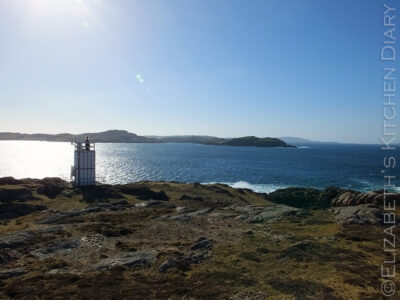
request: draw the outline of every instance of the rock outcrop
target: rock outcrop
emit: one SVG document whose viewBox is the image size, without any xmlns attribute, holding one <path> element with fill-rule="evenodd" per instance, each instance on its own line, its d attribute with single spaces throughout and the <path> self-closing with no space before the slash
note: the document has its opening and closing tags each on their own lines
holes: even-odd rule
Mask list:
<svg viewBox="0 0 400 300">
<path fill-rule="evenodd" d="M 285 205 L 278 204 L 274 205 L 263 206 L 241 205 L 234 205 L 230 208 L 240 214 L 236 218 L 236 219 L 250 223 L 272 223 L 277 221 L 285 217 L 290 216 L 300 215 L 305 213 L 305 211 L 298 208 L 292 207 Z"/>
<path fill-rule="evenodd" d="M 141 251 L 129 252 L 124 252 L 110 258 L 106 258 L 102 260 L 92 267 L 93 270 L 107 270 L 116 267 L 120 266 L 131 267 L 147 267 L 151 265 L 155 260 L 157 252 L 153 250 L 139 250 Z"/>
<path fill-rule="evenodd" d="M 88 214 L 93 213 L 104 211 L 118 211 L 126 209 L 130 206 L 127 201 L 121 200 L 123 201 L 118 201 L 111 203 L 96 203 L 91 205 L 84 209 L 76 210 L 72 210 L 64 212 L 56 212 L 52 215 L 45 218 L 38 222 L 40 224 L 52 224 L 62 222 L 67 219 L 72 217 L 83 216 Z"/>
<path fill-rule="evenodd" d="M 382 208 L 374 205 L 368 204 L 363 204 L 359 205 L 351 206 L 333 207 L 332 212 L 334 216 L 337 223 L 341 225 L 357 224 L 362 225 L 378 225 L 382 224 L 383 219 L 383 212 Z"/>
<path fill-rule="evenodd" d="M 40 181 L 40 185 L 37 189 L 37 193 L 40 194 L 44 195 L 50 198 L 55 198 L 65 190 L 67 186 L 67 182 L 59 178 L 45 178 L 41 180 Z"/>
<path fill-rule="evenodd" d="M 188 270 L 190 267 L 190 265 L 199 263 L 205 260 L 208 256 L 209 252 L 213 247 L 213 241 L 203 237 L 201 237 L 192 245 L 187 253 L 183 255 L 177 255 L 163 262 L 159 267 L 159 272 L 163 273 L 167 271 L 172 268 L 176 268 L 180 270 Z"/>
<path fill-rule="evenodd" d="M 385 193 L 381 190 L 382 191 L 374 191 L 363 193 L 358 192 L 354 191 L 346 191 L 341 193 L 336 197 L 332 199 L 332 206 L 351 206 L 364 204 L 368 204 L 383 205 L 385 200 L 388 202 L 392 202 L 395 200 L 400 201 L 400 195 L 393 193 Z"/>
<path fill-rule="evenodd" d="M 18 202 L 29 200 L 33 199 L 32 198 L 32 191 L 28 188 L 24 186 L 20 185 L 0 185 L 0 203 L 9 203 L 15 201 L 20 201 Z"/>
<path fill-rule="evenodd" d="M 322 191 L 317 189 L 311 188 L 293 187 L 295 188 L 291 188 L 279 189 L 267 195 L 267 199 L 275 203 L 279 204 L 283 204 L 298 208 L 326 208 L 331 206 L 331 202 L 332 198 L 338 194 L 335 188 L 330 188 Z"/>
<path fill-rule="evenodd" d="M 7 203 L 9 204 L 0 204 L 0 220 L 10 219 L 15 218 L 21 216 L 27 215 L 36 211 L 46 210 L 46 207 L 41 205 L 18 204 L 13 204 Z"/>
</svg>

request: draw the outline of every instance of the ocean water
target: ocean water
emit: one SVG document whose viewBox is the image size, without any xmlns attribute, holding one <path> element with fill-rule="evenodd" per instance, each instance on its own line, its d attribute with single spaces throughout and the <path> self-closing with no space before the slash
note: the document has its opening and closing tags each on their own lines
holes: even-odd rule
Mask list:
<svg viewBox="0 0 400 300">
<path fill-rule="evenodd" d="M 97 143 L 96 150 L 97 176 L 104 183 L 124 183 L 144 180 L 211 183 L 225 183 L 235 187 L 249 188 L 258 192 L 268 192 L 288 186 L 307 186 L 321 188 L 335 186 L 363 191 L 382 189 L 384 182 L 382 172 L 382 164 L 385 153 L 378 145 L 313 145 L 309 147 L 291 148 L 270 148 L 213 146 L 193 144 L 179 144 L 175 143 L 161 144 L 105 144 Z M 11 176 L 18 178 L 33 177 L 31 178 L 56 177 L 70 178 L 70 166 L 73 162 L 73 146 L 69 143 L 18 141 L 0 141 L 0 177 Z M 400 179 L 400 166 L 391 173 Z M 396 156 L 399 157 L 400 150 L 396 150 Z"/>
</svg>

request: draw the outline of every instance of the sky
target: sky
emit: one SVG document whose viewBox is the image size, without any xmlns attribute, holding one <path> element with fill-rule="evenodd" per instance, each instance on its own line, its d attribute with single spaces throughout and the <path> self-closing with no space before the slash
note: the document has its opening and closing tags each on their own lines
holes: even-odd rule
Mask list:
<svg viewBox="0 0 400 300">
<path fill-rule="evenodd" d="M 123 129 L 141 135 L 174 135 L 189 134 L 234 137 L 252 135 L 263 137 L 296 136 L 315 140 L 363 143 L 378 143 L 382 130 L 382 87 L 383 65 L 378 56 L 383 43 L 383 1 L 345 0 L 141 0 L 0 0 L 0 131 L 32 133 L 95 132 L 111 129 Z M 396 1 L 385 1 L 391 6 Z"/>
</svg>

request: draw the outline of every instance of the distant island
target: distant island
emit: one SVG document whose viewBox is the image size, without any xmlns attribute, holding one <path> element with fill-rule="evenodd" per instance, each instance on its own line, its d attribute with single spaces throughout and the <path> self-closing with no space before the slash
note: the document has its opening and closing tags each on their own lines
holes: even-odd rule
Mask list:
<svg viewBox="0 0 400 300">
<path fill-rule="evenodd" d="M 6 132 L 0 132 L 0 140 L 15 140 L 38 141 L 61 142 L 70 142 L 83 141 L 88 136 L 91 141 L 101 143 L 192 143 L 208 145 L 231 146 L 244 146 L 267 147 L 295 147 L 288 144 L 284 141 L 278 138 L 273 138 L 267 137 L 261 138 L 253 136 L 249 136 L 236 138 L 221 138 L 210 136 L 198 136 L 194 135 L 182 136 L 140 136 L 125 130 L 109 130 L 104 132 L 92 133 L 84 133 L 75 135 L 67 133 L 55 134 L 29 134 Z"/>
<path fill-rule="evenodd" d="M 277 137 L 280 139 L 284 141 L 289 144 L 296 145 L 300 145 L 317 144 L 340 144 L 340 143 L 332 141 L 326 141 L 324 142 L 312 140 L 307 139 L 298 137 L 285 136 L 283 137 Z"/>
</svg>

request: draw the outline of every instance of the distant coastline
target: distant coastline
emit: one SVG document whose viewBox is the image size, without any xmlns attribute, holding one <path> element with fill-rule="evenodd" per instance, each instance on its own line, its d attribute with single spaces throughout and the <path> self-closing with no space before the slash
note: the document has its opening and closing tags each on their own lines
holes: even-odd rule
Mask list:
<svg viewBox="0 0 400 300">
<path fill-rule="evenodd" d="M 253 136 L 249 136 L 236 138 L 221 138 L 210 136 L 197 136 L 193 135 L 189 136 L 159 136 L 155 137 L 149 136 L 140 136 L 124 130 L 109 130 L 104 132 L 92 133 L 84 133 L 75 135 L 67 133 L 55 134 L 28 134 L 8 132 L 0 132 L 0 140 L 13 140 L 36 141 L 63 142 L 71 142 L 82 141 L 88 136 L 91 141 L 101 143 L 184 143 L 191 143 L 208 145 L 229 146 L 244 146 L 267 147 L 295 147 L 278 138 L 265 137 L 261 138 Z"/>
</svg>

